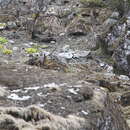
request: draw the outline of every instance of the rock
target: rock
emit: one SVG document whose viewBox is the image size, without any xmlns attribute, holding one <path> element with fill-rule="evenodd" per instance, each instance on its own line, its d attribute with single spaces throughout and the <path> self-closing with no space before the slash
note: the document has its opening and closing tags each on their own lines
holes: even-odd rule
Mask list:
<svg viewBox="0 0 130 130">
<path fill-rule="evenodd" d="M 111 18 L 107 19 L 104 23 L 104 26 L 110 26 L 111 24 L 111 26 L 117 23 L 117 20 L 116 19 L 112 19 Z"/>
<path fill-rule="evenodd" d="M 121 105 L 127 107 L 125 106 L 130 106 L 130 92 L 128 91 L 129 92 L 125 92 L 122 94 L 120 99 Z"/>
<path fill-rule="evenodd" d="M 111 16 L 109 17 L 113 19 L 118 19 L 119 17 L 119 12 L 113 12 Z"/>
<path fill-rule="evenodd" d="M 127 17 L 127 22 L 126 20 L 128 28 L 130 28 L 130 17 Z"/>
<path fill-rule="evenodd" d="M 31 35 L 32 33 L 32 38 L 33 38 L 38 41 L 43 42 L 47 42 L 51 43 L 49 42 L 54 41 L 56 42 L 56 36 L 57 36 L 64 32 L 64 30 L 65 30 L 63 25 L 62 24 L 61 20 L 57 17 L 54 15 L 51 14 L 47 15 L 49 17 L 42 17 L 44 18 L 40 17 L 38 18 L 36 23 L 35 24 L 35 28 L 36 29 L 32 30 L 32 26 L 30 26 L 34 24 L 32 23 L 28 23 L 27 29 L 28 27 L 28 33 L 29 31 Z"/>
<path fill-rule="evenodd" d="M 61 90 L 60 86 L 54 83 L 49 83 L 51 84 L 45 84 L 44 86 L 45 88 L 49 88 L 49 90 L 53 92 L 57 91 L 61 91 Z"/>
<path fill-rule="evenodd" d="M 7 41 L 12 44 L 14 44 L 16 42 L 12 40 Z"/>
<path fill-rule="evenodd" d="M 59 52 L 58 57 L 67 59 L 68 60 L 72 59 L 73 55 L 73 53 L 71 52 L 68 52 L 64 53 L 60 53 Z"/>
<path fill-rule="evenodd" d="M 83 96 L 85 100 L 89 100 L 92 99 L 93 95 L 93 89 L 87 86 L 85 87 L 83 87 L 81 88 L 79 93 Z"/>
<path fill-rule="evenodd" d="M 5 97 L 9 94 L 8 90 L 4 89 L 6 88 L 0 87 L 0 97 Z"/>
<path fill-rule="evenodd" d="M 7 29 L 16 29 L 17 27 L 16 23 L 14 22 L 7 22 Z"/>
<path fill-rule="evenodd" d="M 108 64 L 107 71 L 109 73 L 113 73 L 113 66 L 109 66 Z"/>
<path fill-rule="evenodd" d="M 49 43 L 54 44 L 56 43 L 56 41 L 52 41 Z"/>
<path fill-rule="evenodd" d="M 115 92 L 118 87 L 118 84 L 111 83 L 107 81 L 103 80 L 99 80 L 99 86 L 106 88 L 111 92 Z"/>
<path fill-rule="evenodd" d="M 121 80 L 128 81 L 130 80 L 128 76 L 124 75 L 120 75 L 118 78 Z"/>
<path fill-rule="evenodd" d="M 20 48 L 17 47 L 13 47 L 13 51 L 16 51 Z"/>
<path fill-rule="evenodd" d="M 75 18 L 67 28 L 67 31 L 68 35 L 75 36 L 81 36 L 89 34 L 87 33 L 91 31 L 90 30 L 89 26 L 87 26 L 85 20 L 81 19 Z"/>
<path fill-rule="evenodd" d="M 92 52 L 90 51 L 80 51 L 78 50 L 74 52 L 73 57 L 76 58 L 87 58 L 87 56 Z"/>
<path fill-rule="evenodd" d="M 63 52 L 68 52 L 72 49 L 70 49 L 70 45 L 65 45 L 62 49 Z"/>
<path fill-rule="evenodd" d="M 72 88 L 67 90 L 72 94 L 77 95 L 78 93 Z"/>
<path fill-rule="evenodd" d="M 66 45 L 62 48 L 61 52 L 57 53 L 55 53 L 55 55 L 58 59 L 60 61 L 64 63 L 66 63 L 68 59 L 70 61 L 74 59 L 83 59 L 84 58 L 85 59 L 90 56 L 91 52 L 92 51 L 82 51 L 78 50 L 72 51 L 74 50 L 70 49 L 70 45 Z"/>
</svg>

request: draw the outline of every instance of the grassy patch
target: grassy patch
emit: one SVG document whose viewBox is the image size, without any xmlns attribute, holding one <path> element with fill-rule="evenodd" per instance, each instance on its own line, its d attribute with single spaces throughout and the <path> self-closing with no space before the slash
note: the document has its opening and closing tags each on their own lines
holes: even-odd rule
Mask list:
<svg viewBox="0 0 130 130">
<path fill-rule="evenodd" d="M 2 37 L 0 37 L 0 44 L 4 44 L 9 42 L 8 41 L 6 38 Z"/>
<path fill-rule="evenodd" d="M 0 27 L 6 27 L 6 23 L 0 23 Z"/>
<path fill-rule="evenodd" d="M 28 54 L 37 53 L 38 51 L 38 49 L 34 48 L 26 48 L 25 50 Z"/>
<path fill-rule="evenodd" d="M 14 52 L 13 51 L 9 49 L 3 49 L 3 54 L 10 55 Z"/>
</svg>

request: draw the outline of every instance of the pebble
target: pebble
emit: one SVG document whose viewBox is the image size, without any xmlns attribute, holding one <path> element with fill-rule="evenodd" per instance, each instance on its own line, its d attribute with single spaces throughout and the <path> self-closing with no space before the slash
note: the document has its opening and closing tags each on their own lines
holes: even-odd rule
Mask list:
<svg viewBox="0 0 130 130">
<path fill-rule="evenodd" d="M 88 115 L 88 112 L 87 112 L 83 110 L 81 111 L 84 115 Z"/>
<path fill-rule="evenodd" d="M 58 56 L 59 57 L 67 59 L 72 59 L 73 55 L 71 52 L 67 52 L 63 53 L 59 53 Z"/>
<path fill-rule="evenodd" d="M 13 51 L 17 51 L 18 49 L 18 47 L 13 47 Z"/>
<path fill-rule="evenodd" d="M 7 41 L 12 44 L 16 42 L 15 41 L 11 40 Z"/>
<path fill-rule="evenodd" d="M 56 43 L 56 41 L 52 41 L 49 43 L 54 44 Z"/>
<path fill-rule="evenodd" d="M 87 57 L 90 53 L 90 51 L 75 51 L 73 55 L 74 58 L 82 58 Z"/>
<path fill-rule="evenodd" d="M 79 94 L 72 88 L 67 90 L 69 91 L 69 92 L 75 95 Z"/>
</svg>

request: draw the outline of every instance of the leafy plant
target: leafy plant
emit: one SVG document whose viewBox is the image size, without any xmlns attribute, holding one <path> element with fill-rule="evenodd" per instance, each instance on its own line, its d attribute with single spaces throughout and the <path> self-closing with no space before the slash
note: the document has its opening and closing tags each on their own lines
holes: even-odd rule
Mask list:
<svg viewBox="0 0 130 130">
<path fill-rule="evenodd" d="M 0 44 L 0 49 L 3 49 L 4 47 L 4 46 Z"/>
<path fill-rule="evenodd" d="M 25 50 L 28 54 L 37 53 L 38 51 L 38 49 L 34 48 L 26 48 Z"/>
<path fill-rule="evenodd" d="M 0 37 L 0 44 L 4 44 L 8 42 L 8 40 L 6 38 L 2 37 Z"/>
<path fill-rule="evenodd" d="M 13 51 L 9 49 L 3 49 L 3 54 L 9 55 L 13 53 Z"/>
<path fill-rule="evenodd" d="M 5 28 L 6 27 L 6 23 L 0 23 L 0 28 Z"/>
</svg>

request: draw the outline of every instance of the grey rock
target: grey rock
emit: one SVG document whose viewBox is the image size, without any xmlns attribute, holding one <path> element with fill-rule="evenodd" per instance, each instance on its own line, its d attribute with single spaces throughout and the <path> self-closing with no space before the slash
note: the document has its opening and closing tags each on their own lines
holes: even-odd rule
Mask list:
<svg viewBox="0 0 130 130">
<path fill-rule="evenodd" d="M 64 53 L 60 53 L 59 52 L 58 57 L 64 58 L 70 60 L 68 59 L 72 59 L 73 55 L 73 53 L 71 52 L 62 52 Z"/>
<path fill-rule="evenodd" d="M 117 19 L 119 18 L 119 12 L 113 12 L 111 16 L 110 17 L 110 18 Z"/>
<path fill-rule="evenodd" d="M 9 92 L 4 88 L 0 86 L 0 97 L 4 97 L 8 95 Z"/>
<path fill-rule="evenodd" d="M 74 58 L 83 58 L 87 57 L 90 53 L 92 51 L 75 51 L 75 53 L 73 55 Z"/>
<path fill-rule="evenodd" d="M 17 26 L 15 22 L 7 22 L 7 28 L 9 29 L 13 29 L 17 28 Z"/>
<path fill-rule="evenodd" d="M 104 22 L 104 26 L 113 25 L 118 21 L 115 19 L 110 18 L 108 19 Z"/>
</svg>

